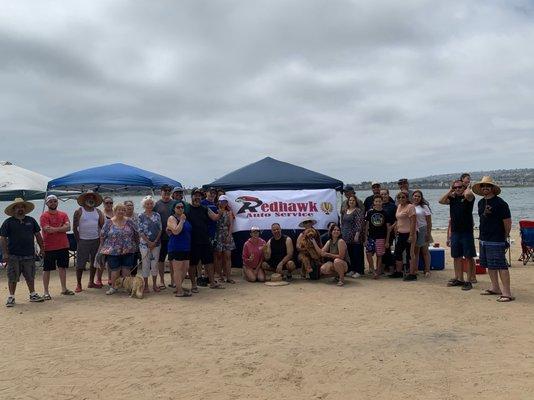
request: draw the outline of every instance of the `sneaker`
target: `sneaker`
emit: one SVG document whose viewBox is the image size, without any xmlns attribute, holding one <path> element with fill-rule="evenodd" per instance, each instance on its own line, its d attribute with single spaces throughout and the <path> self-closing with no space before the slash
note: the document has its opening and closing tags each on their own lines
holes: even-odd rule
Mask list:
<svg viewBox="0 0 534 400">
<path fill-rule="evenodd" d="M 390 278 L 402 278 L 403 276 L 402 272 L 396 271 L 391 274 L 387 276 Z"/>
<path fill-rule="evenodd" d="M 410 274 L 406 275 L 403 279 L 403 281 L 416 281 L 417 279 L 417 275 L 413 274 Z"/>
<path fill-rule="evenodd" d="M 15 305 L 15 298 L 13 297 L 8 297 L 6 303 L 6 307 L 14 307 Z"/>
<path fill-rule="evenodd" d="M 452 279 L 454 280 L 450 280 L 447 284 L 448 287 L 455 287 L 462 286 L 462 287 L 466 284 L 464 283 L 466 282 L 462 281 L 456 279 Z"/>
<path fill-rule="evenodd" d="M 467 281 L 463 284 L 462 290 L 467 291 L 472 289 L 473 287 L 472 283 Z"/>
<path fill-rule="evenodd" d="M 350 271 L 346 273 L 345 276 L 349 277 L 353 277 L 355 273 L 354 271 Z"/>
<path fill-rule="evenodd" d="M 354 279 L 360 278 L 362 275 L 356 272 L 354 272 L 351 277 Z"/>
<path fill-rule="evenodd" d="M 32 294 L 29 297 L 30 302 L 41 302 L 45 301 L 45 299 L 36 293 Z"/>
<path fill-rule="evenodd" d="M 106 295 L 112 295 L 117 292 L 117 289 L 116 289 L 112 287 L 111 287 L 106 291 Z"/>
</svg>

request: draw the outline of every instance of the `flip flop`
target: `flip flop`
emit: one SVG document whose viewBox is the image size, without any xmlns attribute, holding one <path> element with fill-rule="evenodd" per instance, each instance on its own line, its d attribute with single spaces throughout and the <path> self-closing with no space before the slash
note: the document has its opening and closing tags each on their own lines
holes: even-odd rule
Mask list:
<svg viewBox="0 0 534 400">
<path fill-rule="evenodd" d="M 185 291 L 181 294 L 175 294 L 175 297 L 190 297 L 192 296 L 190 292 L 185 292 Z"/>
<path fill-rule="evenodd" d="M 495 292 L 489 289 L 487 289 L 485 290 L 479 294 L 482 295 L 486 295 L 484 296 L 491 295 L 501 295 L 501 293 L 499 292 Z"/>
<path fill-rule="evenodd" d="M 68 289 L 66 290 L 62 292 L 61 291 L 61 295 L 72 295 L 76 294 L 72 291 Z"/>
<path fill-rule="evenodd" d="M 515 297 L 511 296 L 505 296 L 501 295 L 495 300 L 498 302 L 510 302 L 515 300 Z"/>
<path fill-rule="evenodd" d="M 340 281 L 336 284 L 338 287 L 343 287 L 344 286 L 344 282 Z"/>
<path fill-rule="evenodd" d="M 165 288 L 167 287 L 163 284 L 162 284 L 157 287 L 161 290 L 167 289 Z"/>
<path fill-rule="evenodd" d="M 198 287 L 195 287 L 191 288 L 191 293 L 199 293 L 199 291 Z"/>
<path fill-rule="evenodd" d="M 228 279 L 227 278 L 226 283 L 232 284 L 235 284 L 236 282 L 232 279 Z"/>
</svg>

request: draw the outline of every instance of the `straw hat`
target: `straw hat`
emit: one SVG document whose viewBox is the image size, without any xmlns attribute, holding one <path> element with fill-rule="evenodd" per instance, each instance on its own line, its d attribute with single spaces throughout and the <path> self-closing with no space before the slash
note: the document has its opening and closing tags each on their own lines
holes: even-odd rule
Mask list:
<svg viewBox="0 0 534 400">
<path fill-rule="evenodd" d="M 95 207 L 97 207 L 101 205 L 103 201 L 102 196 L 99 194 L 90 190 L 86 192 L 81 194 L 77 199 L 77 201 L 80 206 L 84 206 L 85 204 L 85 199 L 89 196 L 93 196 L 95 199 Z"/>
<path fill-rule="evenodd" d="M 481 185 L 484 184 L 491 185 L 493 188 L 493 192 L 495 195 L 499 195 L 501 193 L 501 189 L 498 185 L 494 183 L 492 178 L 489 176 L 484 176 L 481 180 L 480 182 L 475 183 L 472 187 L 472 191 L 476 194 L 480 196 L 484 196 L 484 193 L 482 192 Z"/>
<path fill-rule="evenodd" d="M 273 273 L 272 275 L 271 273 L 270 281 L 266 281 L 265 284 L 265 285 L 270 286 L 282 286 L 289 285 L 289 282 L 285 281 L 282 280 L 282 275 L 278 273 Z"/>
<path fill-rule="evenodd" d="M 24 206 L 25 210 L 25 214 L 27 214 L 34 210 L 35 207 L 33 203 L 26 201 L 21 198 L 16 198 L 13 203 L 6 207 L 4 211 L 6 215 L 10 216 L 10 217 L 14 216 L 14 207 L 20 204 Z"/>
<path fill-rule="evenodd" d="M 304 224 L 307 222 L 311 222 L 313 226 L 314 225 L 317 223 L 317 220 L 310 218 L 306 218 L 308 219 L 305 219 L 299 223 L 299 227 L 304 228 Z"/>
</svg>

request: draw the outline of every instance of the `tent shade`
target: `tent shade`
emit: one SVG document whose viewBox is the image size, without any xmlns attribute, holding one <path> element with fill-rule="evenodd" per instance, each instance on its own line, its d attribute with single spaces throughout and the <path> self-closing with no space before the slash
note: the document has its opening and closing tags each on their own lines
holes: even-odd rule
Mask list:
<svg viewBox="0 0 534 400">
<path fill-rule="evenodd" d="M 238 169 L 204 186 L 205 188 L 212 187 L 218 187 L 228 190 L 287 190 L 310 189 L 329 189 L 342 190 L 343 182 L 325 175 L 288 163 L 277 160 L 267 156 L 266 158 Z"/>
<path fill-rule="evenodd" d="M 133 191 L 147 189 L 156 189 L 166 184 L 172 187 L 181 186 L 179 182 L 161 175 L 135 167 L 120 163 L 106 165 L 87 169 L 79 171 L 51 180 L 48 184 L 47 190 L 72 190 L 83 191 L 90 190 L 102 192 Z"/>
<path fill-rule="evenodd" d="M 0 161 L 0 201 L 11 201 L 18 197 L 23 198 L 26 200 L 34 200 L 44 198 L 48 181 L 50 181 L 48 177 L 12 164 L 11 162 L 5 161 Z"/>
</svg>

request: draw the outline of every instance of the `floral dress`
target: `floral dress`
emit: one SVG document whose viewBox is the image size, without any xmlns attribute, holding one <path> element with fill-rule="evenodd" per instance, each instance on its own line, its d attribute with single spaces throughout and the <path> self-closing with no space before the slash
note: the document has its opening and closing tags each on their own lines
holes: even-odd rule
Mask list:
<svg viewBox="0 0 534 400">
<path fill-rule="evenodd" d="M 215 250 L 219 252 L 227 251 L 231 251 L 235 249 L 235 245 L 232 234 L 229 230 L 230 229 L 232 214 L 226 211 L 222 213 L 217 223 L 216 227 L 215 246 Z"/>
<path fill-rule="evenodd" d="M 347 244 L 354 243 L 362 243 L 363 232 L 365 225 L 365 217 L 364 213 L 361 208 L 357 208 L 351 213 L 344 212 L 341 218 L 341 227 L 342 237 Z M 358 235 L 358 239 L 359 240 L 355 241 L 355 236 Z"/>
</svg>

